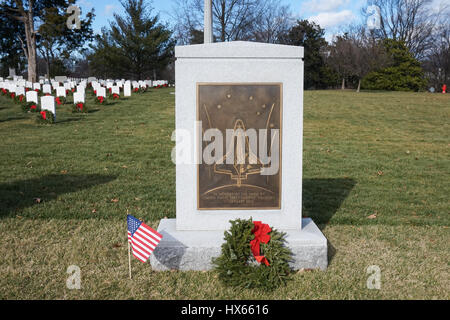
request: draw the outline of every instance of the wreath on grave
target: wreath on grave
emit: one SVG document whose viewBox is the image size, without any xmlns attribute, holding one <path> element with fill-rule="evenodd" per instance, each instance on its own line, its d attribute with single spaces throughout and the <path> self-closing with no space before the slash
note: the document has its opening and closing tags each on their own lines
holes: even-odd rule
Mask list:
<svg viewBox="0 0 450 320">
<path fill-rule="evenodd" d="M 31 101 L 24 104 L 23 103 L 22 107 L 23 112 L 36 112 L 40 111 L 40 109 L 39 107 L 35 102 Z"/>
<path fill-rule="evenodd" d="M 88 111 L 88 109 L 84 103 L 79 102 L 79 103 L 74 104 L 72 108 L 72 112 L 75 113 L 87 113 Z"/>
<path fill-rule="evenodd" d="M 48 123 L 50 124 L 55 122 L 54 119 L 54 115 L 51 111 L 47 110 L 41 110 L 37 116 L 37 122 L 42 123 Z"/>
<path fill-rule="evenodd" d="M 234 286 L 244 288 L 262 288 L 272 290 L 287 282 L 289 278 L 290 269 L 289 262 L 292 256 L 292 252 L 285 244 L 285 234 L 274 229 L 259 221 L 252 221 L 251 218 L 247 220 L 238 219 L 230 221 L 231 225 L 230 229 L 224 233 L 224 242 L 221 249 L 221 255 L 213 260 L 212 262 L 219 274 L 219 279 L 226 285 Z"/>
<path fill-rule="evenodd" d="M 55 101 L 57 104 L 58 105 L 66 104 L 66 97 L 60 96 L 59 96 L 55 98 Z"/>
<path fill-rule="evenodd" d="M 139 88 L 137 87 L 136 87 L 132 90 L 136 93 L 140 92 L 139 91 Z"/>
<path fill-rule="evenodd" d="M 2 95 L 7 95 L 8 94 L 8 90 L 4 89 L 3 87 L 1 91 Z"/>
<path fill-rule="evenodd" d="M 114 100 L 119 99 L 120 99 L 120 96 L 118 94 L 114 93 L 112 96 Z"/>
<path fill-rule="evenodd" d="M 96 96 L 95 103 L 100 104 L 106 104 L 106 98 L 102 96 L 98 96 L 97 98 Z"/>
<path fill-rule="evenodd" d="M 24 102 L 25 98 L 24 95 L 20 94 L 22 95 L 17 95 L 13 98 L 14 100 L 14 102 L 19 103 L 20 103 Z"/>
</svg>

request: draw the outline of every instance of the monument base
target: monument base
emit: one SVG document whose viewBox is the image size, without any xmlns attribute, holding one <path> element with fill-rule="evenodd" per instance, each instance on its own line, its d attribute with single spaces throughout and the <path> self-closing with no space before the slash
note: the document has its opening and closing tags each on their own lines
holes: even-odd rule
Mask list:
<svg viewBox="0 0 450 320">
<path fill-rule="evenodd" d="M 150 257 L 150 262 L 153 269 L 157 271 L 171 270 L 173 269 L 185 271 L 190 270 L 209 270 L 213 267 L 211 259 L 220 255 L 224 236 L 224 231 L 182 231 L 176 230 L 176 219 L 162 219 L 160 223 L 157 231 L 163 235 L 163 238 Z M 293 260 L 290 264 L 292 269 L 297 270 L 302 268 L 309 269 L 318 269 L 325 270 L 328 264 L 327 255 L 327 240 L 311 218 L 304 218 L 302 221 L 302 230 L 280 230 L 286 233 L 286 239 L 288 247 L 293 251 Z"/>
</svg>

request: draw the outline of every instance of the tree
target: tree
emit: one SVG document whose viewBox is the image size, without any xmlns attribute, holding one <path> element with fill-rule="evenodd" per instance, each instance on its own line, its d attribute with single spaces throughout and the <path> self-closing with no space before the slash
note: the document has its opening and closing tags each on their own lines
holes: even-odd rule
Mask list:
<svg viewBox="0 0 450 320">
<path fill-rule="evenodd" d="M 43 21 L 38 30 L 40 37 L 40 44 L 38 47 L 39 51 L 46 62 L 47 74 L 48 78 L 57 74 L 51 71 L 51 65 L 52 61 L 60 64 L 71 57 L 73 52 L 77 52 L 82 53 L 85 49 L 83 44 L 93 39 L 93 35 L 92 24 L 94 16 L 94 11 L 88 12 L 85 18 L 80 17 L 80 28 L 68 28 L 66 23 L 70 15 L 66 9 L 76 1 L 71 0 L 63 2 L 58 6 L 42 9 L 41 16 Z M 61 68 L 55 68 L 56 70 Z"/>
<path fill-rule="evenodd" d="M 450 17 L 447 22 L 441 25 L 437 32 L 436 40 L 434 44 L 426 58 L 424 62 L 424 66 L 431 85 L 436 88 L 440 88 L 444 84 L 450 85 Z"/>
<path fill-rule="evenodd" d="M 125 10 L 125 16 L 114 15 L 115 21 L 110 23 L 110 29 L 102 29 L 103 36 L 98 36 L 95 43 L 92 47 L 94 53 L 89 57 L 94 71 L 103 75 L 117 75 L 140 79 L 151 76 L 156 77 L 156 71 L 164 68 L 172 60 L 175 41 L 171 37 L 172 32 L 158 22 L 158 16 L 151 16 L 152 9 L 145 4 L 143 0 L 126 0 L 121 3 Z"/>
<path fill-rule="evenodd" d="M 213 29 L 213 35 L 217 41 L 227 41 L 244 40 L 253 41 L 276 42 L 279 34 L 283 31 L 287 31 L 290 26 L 290 14 L 287 6 L 280 6 L 278 1 L 274 0 L 212 0 Z M 189 44 L 192 30 L 203 30 L 203 19 L 204 15 L 203 10 L 204 0 L 177 0 L 174 12 L 174 20 L 178 22 L 175 27 L 175 36 L 179 44 Z"/>
<path fill-rule="evenodd" d="M 383 42 L 388 55 L 389 55 L 392 60 L 391 64 L 385 68 L 370 73 L 362 80 L 362 86 L 367 89 L 378 90 L 405 91 L 418 91 L 424 88 L 426 84 L 422 67 L 420 63 L 409 50 L 404 42 L 391 39 L 387 39 Z"/>
<path fill-rule="evenodd" d="M 35 20 L 36 16 L 44 1 L 36 3 L 32 0 L 28 0 L 28 2 L 24 2 L 21 0 L 16 0 L 12 2 L 2 1 L 1 7 L 11 19 L 15 19 L 23 24 L 25 37 L 23 39 L 20 34 L 16 34 L 21 44 L 21 46 L 27 60 L 28 66 L 28 80 L 35 82 L 37 77 L 36 68 L 37 57 L 36 42 L 36 37 Z"/>
<path fill-rule="evenodd" d="M 435 3 L 433 0 L 370 0 L 367 6 L 373 5 L 377 6 L 380 10 L 380 28 L 375 31 L 375 35 L 380 39 L 391 39 L 403 42 L 415 58 L 421 59 L 433 45 L 434 39 L 434 32 L 439 23 L 441 16 L 445 13 L 446 7 L 439 8 L 433 7 Z M 362 12 L 367 16 L 367 7 Z"/>
<path fill-rule="evenodd" d="M 281 37 L 280 38 L 280 42 L 287 45 L 304 46 L 304 85 L 306 89 L 316 89 L 328 87 L 330 83 L 328 83 L 329 75 L 330 71 L 324 60 L 324 51 L 326 51 L 327 43 L 324 37 L 324 29 L 320 28 L 320 26 L 313 22 L 309 22 L 308 20 L 298 20 L 296 25 L 291 28 L 288 33 Z"/>
<path fill-rule="evenodd" d="M 86 33 L 92 32 L 89 27 L 93 17 L 92 11 L 88 16 L 87 20 L 82 20 L 81 31 L 76 30 L 68 31 L 66 27 L 66 22 L 68 15 L 64 12 L 70 4 L 74 4 L 76 0 L 30 0 L 26 1 L 20 0 L 1 0 L 0 8 L 10 20 L 19 21 L 21 28 L 14 29 L 9 29 L 10 33 L 15 35 L 13 38 L 17 40 L 21 47 L 27 62 L 28 76 L 29 81 L 36 81 L 37 75 L 37 52 L 40 47 L 41 41 L 43 46 L 48 48 L 42 52 L 52 51 L 55 45 L 65 46 L 64 54 L 74 49 L 74 44 L 77 44 L 76 48 L 81 48 L 83 42 L 86 38 Z M 53 13 L 58 12 L 58 17 L 57 22 L 54 14 L 49 15 L 49 11 Z M 71 50 L 67 50 L 71 44 Z M 88 22 L 88 26 L 83 24 Z M 23 27 L 23 32 L 20 31 Z"/>
<path fill-rule="evenodd" d="M 4 76 L 8 76 L 8 67 L 15 67 L 19 64 L 24 64 L 23 54 L 22 47 L 17 37 L 24 38 L 25 36 L 25 32 L 23 24 L 19 21 L 15 19 L 11 19 L 8 15 L 6 10 L 0 10 L 0 62 L 2 66 L 1 75 Z M 4 2 L 10 6 L 13 2 L 13 0 L 9 0 Z"/>
<path fill-rule="evenodd" d="M 328 65 L 329 65 L 335 70 L 342 80 L 341 83 L 341 89 L 344 90 L 345 88 L 345 79 L 350 75 L 351 71 L 351 57 L 352 45 L 348 33 L 343 34 L 345 35 L 335 37 L 332 43 L 329 47 L 328 56 L 326 60 Z"/>
<path fill-rule="evenodd" d="M 341 90 L 345 88 L 345 79 L 354 79 L 358 82 L 356 91 L 359 93 L 362 79 L 370 72 L 378 70 L 389 65 L 390 60 L 385 48 L 383 41 L 375 39 L 370 32 L 366 32 L 364 28 L 351 30 L 343 35 L 335 37 L 330 48 L 330 54 L 327 62 L 340 76 L 342 80 Z"/>
</svg>

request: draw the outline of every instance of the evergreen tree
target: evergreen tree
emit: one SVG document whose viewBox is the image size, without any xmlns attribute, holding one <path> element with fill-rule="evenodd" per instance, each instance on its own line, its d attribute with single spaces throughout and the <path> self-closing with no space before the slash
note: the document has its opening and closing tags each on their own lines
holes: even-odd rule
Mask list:
<svg viewBox="0 0 450 320">
<path fill-rule="evenodd" d="M 170 61 L 173 56 L 173 50 L 175 42 L 171 37 L 171 32 L 164 26 L 158 22 L 158 16 L 151 16 L 152 9 L 147 6 L 143 0 L 126 0 L 121 3 L 125 10 L 125 16 L 114 15 L 115 21 L 111 22 L 109 30 L 103 29 L 103 36 L 97 37 L 96 43 L 93 47 L 94 53 L 90 56 L 91 66 L 95 72 L 104 76 L 111 76 L 118 73 L 122 77 L 127 77 L 137 79 L 142 79 L 146 77 L 156 77 L 156 71 L 163 69 Z"/>
<path fill-rule="evenodd" d="M 325 31 L 318 25 L 307 20 L 299 20 L 296 25 L 292 27 L 288 33 L 280 38 L 280 42 L 284 44 L 299 46 L 304 46 L 304 85 L 305 89 L 316 89 L 327 88 L 330 84 L 328 81 L 335 78 L 332 74 L 332 70 L 326 65 L 322 54 L 327 45 L 327 43 L 324 37 Z"/>
<path fill-rule="evenodd" d="M 377 90 L 408 91 L 418 91 L 424 89 L 427 82 L 425 79 L 423 70 L 420 63 L 412 54 L 406 46 L 404 42 L 391 39 L 384 40 L 384 44 L 387 53 L 392 60 L 390 65 L 380 70 L 369 73 L 362 81 L 362 87 L 366 89 Z"/>
</svg>

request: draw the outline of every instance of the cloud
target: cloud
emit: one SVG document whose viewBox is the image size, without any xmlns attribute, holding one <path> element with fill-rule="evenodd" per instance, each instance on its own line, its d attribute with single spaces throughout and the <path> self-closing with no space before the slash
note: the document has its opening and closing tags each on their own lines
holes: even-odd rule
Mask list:
<svg viewBox="0 0 450 320">
<path fill-rule="evenodd" d="M 105 6 L 104 13 L 105 16 L 111 16 L 117 8 L 117 7 L 118 6 L 109 4 Z"/>
<path fill-rule="evenodd" d="M 319 24 L 321 28 L 331 28 L 336 26 L 340 24 L 347 24 L 351 22 L 355 17 L 352 11 L 348 10 L 345 10 L 337 12 L 321 12 L 315 16 L 311 16 L 308 20 L 315 23 Z"/>
<path fill-rule="evenodd" d="M 350 0 L 309 0 L 303 4 L 302 8 L 304 11 L 313 12 L 325 12 L 332 11 L 347 5 L 348 4 Z"/>
</svg>

